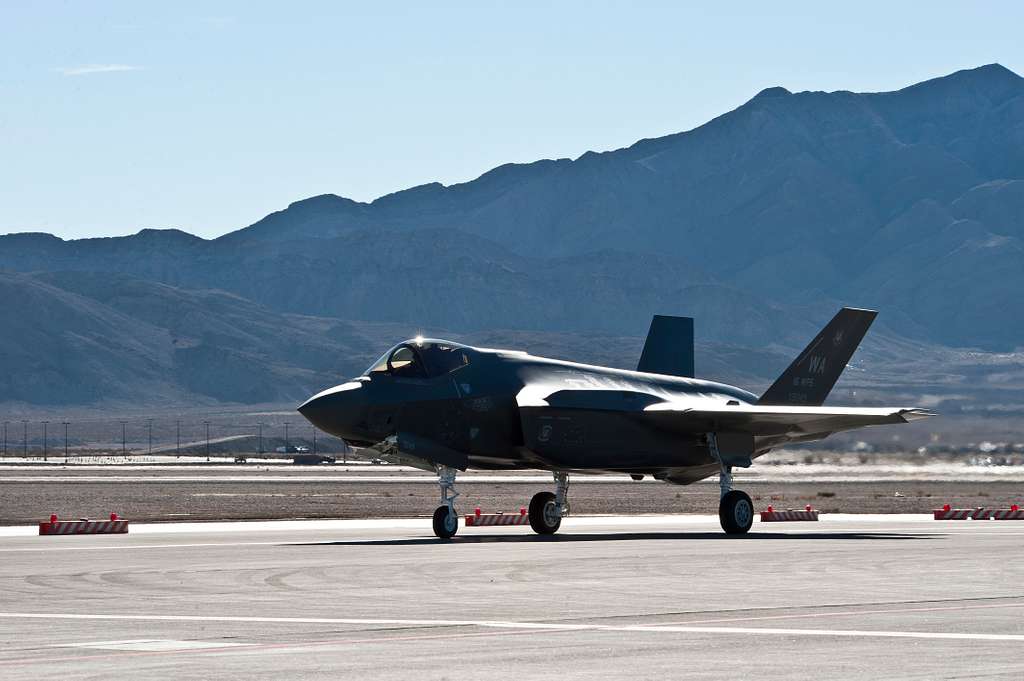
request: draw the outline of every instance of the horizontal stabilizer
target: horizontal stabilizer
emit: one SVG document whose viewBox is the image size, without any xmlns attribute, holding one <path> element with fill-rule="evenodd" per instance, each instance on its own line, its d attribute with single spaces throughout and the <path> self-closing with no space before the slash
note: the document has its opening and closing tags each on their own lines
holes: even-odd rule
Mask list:
<svg viewBox="0 0 1024 681">
<path fill-rule="evenodd" d="M 686 377 L 690 378 L 694 377 L 694 325 L 693 318 L 655 315 L 652 320 L 651 324 L 637 369 L 640 372 Z"/>
<path fill-rule="evenodd" d="M 851 308 L 842 308 L 835 316 L 762 396 L 758 401 L 758 405 L 798 405 L 815 406 L 823 404 L 877 315 L 876 311 Z"/>
</svg>

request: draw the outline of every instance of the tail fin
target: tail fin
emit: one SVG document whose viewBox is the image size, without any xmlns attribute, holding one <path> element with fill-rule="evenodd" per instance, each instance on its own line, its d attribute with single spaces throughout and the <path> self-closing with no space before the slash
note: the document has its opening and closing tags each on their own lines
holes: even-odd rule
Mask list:
<svg viewBox="0 0 1024 681">
<path fill-rule="evenodd" d="M 844 307 L 835 316 L 763 395 L 758 401 L 758 405 L 780 405 L 819 406 L 823 403 L 877 315 L 876 311 Z"/>
<path fill-rule="evenodd" d="M 694 326 L 692 318 L 655 315 L 652 320 L 648 335 L 636 371 L 694 378 Z"/>
</svg>

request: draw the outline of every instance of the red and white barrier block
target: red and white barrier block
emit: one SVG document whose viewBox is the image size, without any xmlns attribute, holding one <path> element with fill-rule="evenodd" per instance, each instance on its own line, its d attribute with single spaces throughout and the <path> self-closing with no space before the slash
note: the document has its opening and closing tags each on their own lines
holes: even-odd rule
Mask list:
<svg viewBox="0 0 1024 681">
<path fill-rule="evenodd" d="M 935 509 L 933 513 L 936 520 L 1011 520 L 1024 520 L 1024 510 L 1020 509 L 1019 505 L 1015 504 L 1008 509 L 986 508 L 980 507 L 973 509 L 954 509 L 947 503 L 942 509 Z"/>
<path fill-rule="evenodd" d="M 761 522 L 782 522 L 805 521 L 818 521 L 819 517 L 819 511 L 807 505 L 804 510 L 796 510 L 792 509 L 782 510 L 775 510 L 770 504 L 766 509 L 760 513 Z"/>
<path fill-rule="evenodd" d="M 1018 505 L 1014 504 L 1008 509 L 980 508 L 976 509 L 972 517 L 976 520 L 986 520 L 990 519 L 999 520 L 1024 520 L 1024 513 Z"/>
<path fill-rule="evenodd" d="M 129 524 L 127 520 L 119 518 L 116 513 L 111 513 L 109 521 L 93 521 L 86 519 L 80 519 L 76 521 L 60 521 L 55 514 L 50 516 L 49 522 L 39 522 L 39 535 L 66 535 L 89 534 L 128 534 Z"/>
<path fill-rule="evenodd" d="M 514 526 L 529 525 L 529 519 L 526 508 L 520 508 L 519 513 L 504 513 L 500 512 L 496 513 L 482 514 L 480 508 L 476 508 L 473 514 L 466 515 L 464 524 L 468 527 L 495 526 Z"/>
<path fill-rule="evenodd" d="M 954 509 L 949 504 L 945 504 L 942 509 L 934 509 L 933 514 L 934 520 L 967 520 L 973 518 L 976 509 Z"/>
</svg>

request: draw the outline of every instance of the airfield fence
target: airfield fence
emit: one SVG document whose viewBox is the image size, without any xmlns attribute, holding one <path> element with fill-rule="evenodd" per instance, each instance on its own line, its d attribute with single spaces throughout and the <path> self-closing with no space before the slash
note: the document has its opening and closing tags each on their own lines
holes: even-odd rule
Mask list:
<svg viewBox="0 0 1024 681">
<path fill-rule="evenodd" d="M 318 431 L 298 416 L 290 418 L 268 413 L 265 418 L 173 416 L 131 416 L 104 418 L 5 418 L 0 422 L 1 432 L 0 461 L 102 460 L 140 460 L 144 457 L 169 459 L 203 457 L 211 460 L 242 458 L 282 458 L 304 453 L 328 455 L 345 460 L 352 451 L 342 440 Z"/>
</svg>

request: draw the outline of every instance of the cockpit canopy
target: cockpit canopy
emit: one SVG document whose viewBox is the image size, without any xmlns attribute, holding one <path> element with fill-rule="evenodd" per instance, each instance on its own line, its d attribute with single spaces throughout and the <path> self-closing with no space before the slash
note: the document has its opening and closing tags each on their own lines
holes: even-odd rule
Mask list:
<svg viewBox="0 0 1024 681">
<path fill-rule="evenodd" d="M 427 339 L 415 339 L 396 346 L 383 355 L 366 371 L 366 375 L 385 374 L 398 377 L 413 378 L 431 378 L 447 374 L 462 368 L 470 363 L 470 352 L 468 347 L 450 341 Z"/>
</svg>

